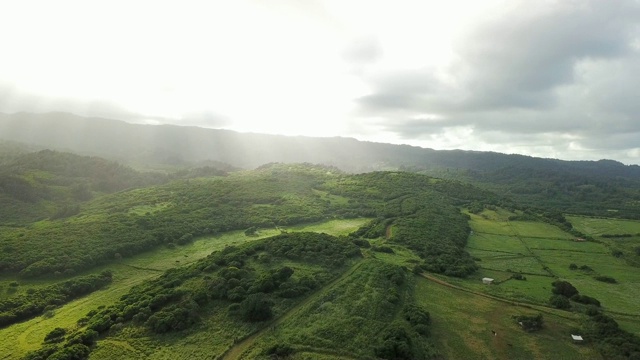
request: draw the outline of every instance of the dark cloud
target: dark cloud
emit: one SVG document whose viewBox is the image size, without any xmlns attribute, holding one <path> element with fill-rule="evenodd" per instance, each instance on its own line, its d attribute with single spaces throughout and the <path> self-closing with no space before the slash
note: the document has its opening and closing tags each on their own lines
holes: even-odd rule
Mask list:
<svg viewBox="0 0 640 360">
<path fill-rule="evenodd" d="M 530 136 L 523 146 L 545 146 L 545 138 L 558 142 L 557 150 L 576 148 L 596 149 L 599 141 L 608 149 L 634 149 L 640 145 L 640 92 L 635 81 L 640 77 L 640 3 L 636 1 L 615 1 L 594 0 L 545 3 L 520 2 L 498 17 L 480 24 L 457 39 L 454 49 L 457 60 L 445 69 L 422 69 L 399 72 L 391 72 L 363 78 L 373 87 L 373 93 L 358 100 L 361 115 L 383 117 L 383 128 L 407 139 L 435 136 L 450 129 L 465 127 L 472 130 L 475 141 L 501 141 L 506 145 L 519 136 Z"/>
</svg>

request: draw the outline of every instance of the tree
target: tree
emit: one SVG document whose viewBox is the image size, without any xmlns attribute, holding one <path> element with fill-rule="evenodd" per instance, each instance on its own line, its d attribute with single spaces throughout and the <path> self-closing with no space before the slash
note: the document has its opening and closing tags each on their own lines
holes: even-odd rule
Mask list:
<svg viewBox="0 0 640 360">
<path fill-rule="evenodd" d="M 273 315 L 271 307 L 272 303 L 265 298 L 266 295 L 263 293 L 254 293 L 256 294 L 251 294 L 244 300 L 240 303 L 239 312 L 240 315 L 243 320 L 251 322 L 257 322 L 266 320 L 270 319 Z"/>
<path fill-rule="evenodd" d="M 568 298 L 562 295 L 554 295 L 550 298 L 549 303 L 556 308 L 561 309 L 568 309 L 572 307 Z"/>
<path fill-rule="evenodd" d="M 569 298 L 579 293 L 578 292 L 578 291 L 573 285 L 566 281 L 557 280 L 552 283 L 553 287 L 552 292 L 557 295 L 561 295 L 567 298 Z"/>
</svg>

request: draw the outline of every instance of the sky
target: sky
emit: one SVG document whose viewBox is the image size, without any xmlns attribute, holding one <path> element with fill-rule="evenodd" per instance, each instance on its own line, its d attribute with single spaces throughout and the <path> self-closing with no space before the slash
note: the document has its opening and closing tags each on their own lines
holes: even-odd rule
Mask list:
<svg viewBox="0 0 640 360">
<path fill-rule="evenodd" d="M 576 160 L 615 159 L 629 165 L 640 163 L 640 0 L 508 0 L 387 1 L 361 0 L 105 1 L 0 1 L 0 113 L 65 111 L 85 116 L 104 117 L 140 123 L 190 125 L 250 132 L 292 135 L 353 137 L 362 140 L 413 145 L 437 149 L 459 149 L 491 151 Z"/>
</svg>

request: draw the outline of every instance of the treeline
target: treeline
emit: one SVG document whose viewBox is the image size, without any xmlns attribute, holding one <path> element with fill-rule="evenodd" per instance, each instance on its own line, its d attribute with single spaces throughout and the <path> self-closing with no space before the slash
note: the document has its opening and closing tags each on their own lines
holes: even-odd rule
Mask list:
<svg viewBox="0 0 640 360">
<path fill-rule="evenodd" d="M 80 328 L 66 338 L 75 339 L 88 331 L 103 334 L 129 325 L 142 326 L 157 334 L 184 330 L 199 322 L 201 313 L 215 309 L 225 310 L 239 322 L 259 322 L 273 318 L 275 305 L 287 303 L 292 306 L 288 299 L 298 298 L 323 285 L 343 270 L 350 259 L 360 256 L 359 249 L 347 239 L 339 239 L 326 234 L 306 233 L 292 233 L 277 236 L 238 247 L 228 247 L 188 266 L 169 270 L 157 279 L 133 288 L 117 302 L 105 309 L 92 311 L 84 318 L 79 321 Z M 73 344 L 68 340 L 61 345 L 48 346 L 31 355 L 47 352 L 53 357 Z M 303 263 L 316 265 L 312 273 L 297 274 L 293 268 L 282 263 Z"/>
<path fill-rule="evenodd" d="M 36 316 L 43 315 L 46 311 L 50 311 L 68 302 L 97 290 L 109 284 L 112 280 L 112 275 L 110 271 L 105 271 L 97 275 L 89 275 L 62 282 L 39 289 L 29 289 L 26 294 L 17 295 L 0 301 L 0 327 L 7 326 L 19 322 L 24 321 Z"/>
<path fill-rule="evenodd" d="M 364 174 L 340 180 L 346 185 L 341 189 L 339 181 L 335 187 L 347 195 L 362 199 L 370 198 L 377 206 L 378 218 L 350 235 L 355 237 L 376 238 L 391 235 L 389 240 L 406 246 L 413 250 L 424 260 L 419 269 L 453 276 L 463 277 L 475 272 L 478 268 L 471 256 L 464 249 L 470 230 L 467 218 L 456 205 L 461 205 L 479 201 L 490 204 L 500 201 L 495 195 L 482 191 L 473 191 L 473 187 L 453 181 L 436 179 L 409 173 L 386 172 L 380 173 Z"/>
<path fill-rule="evenodd" d="M 270 227 L 322 220 L 334 216 L 338 205 L 331 204 L 316 195 L 313 191 L 314 186 L 322 182 L 322 176 L 310 171 L 288 171 L 276 169 L 266 169 L 236 176 L 181 180 L 165 185 L 123 192 L 99 198 L 87 205 L 76 215 L 69 218 L 42 223 L 39 227 L 4 229 L 0 234 L 0 271 L 19 272 L 21 276 L 28 277 L 57 273 L 65 275 L 100 264 L 108 263 L 122 257 L 130 256 L 163 244 L 169 245 L 187 242 L 198 236 L 251 227 Z M 342 208 L 349 208 L 350 204 L 345 204 Z"/>
<path fill-rule="evenodd" d="M 420 175 L 407 173 L 374 173 L 358 175 L 334 174 L 335 169 L 320 166 L 272 164 L 257 170 L 219 177 L 178 180 L 168 184 L 123 192 L 101 197 L 83 206 L 77 214 L 67 218 L 42 223 L 34 227 L 0 230 L 0 271 L 18 273 L 26 278 L 47 274 L 70 275 L 75 272 L 136 254 L 161 245 L 172 246 L 186 243 L 199 236 L 254 227 L 275 227 L 339 217 L 344 218 L 363 216 L 391 218 L 412 215 L 411 219 L 399 221 L 408 229 L 398 240 L 422 251 L 426 257 L 441 257 L 448 245 L 434 245 L 429 249 L 416 242 L 422 226 L 437 227 L 423 230 L 428 233 L 427 242 L 463 244 L 462 235 L 466 219 L 456 212 L 451 202 L 459 202 L 461 197 L 474 195 L 465 185 L 448 184 L 444 191 L 442 181 Z M 343 200 L 335 201 L 318 193 L 317 189 Z M 449 258 L 461 258 L 457 249 Z M 418 197 L 423 193 L 440 194 L 429 197 Z M 438 263 L 449 261 L 443 257 Z M 444 226 L 451 221 L 452 227 Z M 78 209 L 68 208 L 73 213 Z"/>
</svg>

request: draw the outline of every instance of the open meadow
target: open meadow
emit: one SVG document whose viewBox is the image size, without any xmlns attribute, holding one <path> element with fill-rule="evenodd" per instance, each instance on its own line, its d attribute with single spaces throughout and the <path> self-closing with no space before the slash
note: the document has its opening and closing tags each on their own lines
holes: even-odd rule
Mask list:
<svg viewBox="0 0 640 360">
<path fill-rule="evenodd" d="M 548 223 L 532 221 L 509 221 L 507 212 L 500 216 L 494 211 L 486 211 L 478 215 L 471 214 L 470 226 L 473 230 L 467 245 L 467 251 L 476 258 L 481 269 L 470 278 L 451 282 L 470 289 L 514 300 L 535 304 L 547 304 L 551 294 L 551 283 L 558 279 L 568 281 L 576 287 L 581 293 L 598 299 L 602 304 L 603 309 L 613 316 L 620 316 L 622 327 L 640 335 L 640 311 L 638 305 L 640 294 L 640 270 L 624 257 L 638 256 L 630 251 L 614 257 L 615 242 L 621 239 L 602 237 L 603 234 L 620 234 L 640 232 L 640 221 L 587 218 L 583 217 L 568 217 L 579 231 L 595 238 L 595 241 L 576 241 L 575 237 Z M 631 237 L 623 237 L 632 246 L 639 246 L 640 242 Z M 496 279 L 492 285 L 484 285 L 481 280 L 485 277 Z M 613 278 L 615 283 L 597 281 L 599 277 Z M 513 274 L 521 274 L 526 280 L 512 279 Z"/>
</svg>

